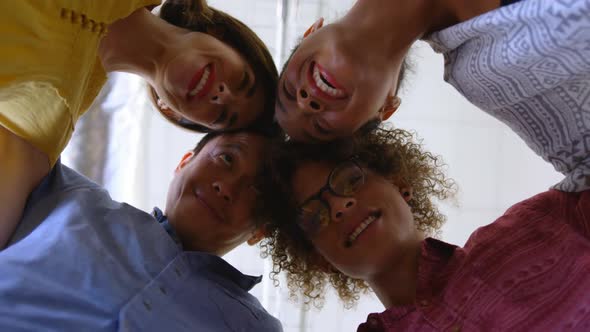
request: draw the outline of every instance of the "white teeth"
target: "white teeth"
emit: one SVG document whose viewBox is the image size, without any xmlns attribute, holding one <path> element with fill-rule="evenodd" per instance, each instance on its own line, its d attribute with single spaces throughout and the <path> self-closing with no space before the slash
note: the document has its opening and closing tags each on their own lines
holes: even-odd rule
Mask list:
<svg viewBox="0 0 590 332">
<path fill-rule="evenodd" d="M 312 75 L 314 80 L 316 84 L 320 89 L 320 90 L 329 95 L 337 98 L 345 96 L 345 92 L 339 89 L 333 88 L 326 84 L 323 79 L 317 66 L 314 66 L 313 69 Z"/>
<path fill-rule="evenodd" d="M 197 85 L 193 90 L 189 92 L 189 96 L 192 96 L 190 97 L 197 95 L 203 88 L 207 82 L 208 79 L 210 74 L 210 68 L 208 67 L 206 68 L 205 68 L 204 72 L 201 78 L 201 79 Z"/>
<path fill-rule="evenodd" d="M 352 243 L 369 225 L 377 219 L 378 218 L 374 215 L 367 217 L 353 232 L 349 237 L 348 240 L 349 243 Z"/>
</svg>

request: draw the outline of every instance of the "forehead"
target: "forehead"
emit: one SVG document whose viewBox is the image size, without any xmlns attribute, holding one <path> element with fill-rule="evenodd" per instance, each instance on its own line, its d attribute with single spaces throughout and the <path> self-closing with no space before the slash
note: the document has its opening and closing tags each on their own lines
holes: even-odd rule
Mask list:
<svg viewBox="0 0 590 332">
<path fill-rule="evenodd" d="M 245 132 L 240 133 L 222 134 L 214 138 L 204 146 L 203 151 L 211 151 L 218 148 L 227 148 L 242 155 L 245 159 L 259 160 L 261 155 L 263 155 L 269 143 L 269 140 L 257 134 Z"/>
<path fill-rule="evenodd" d="M 206 144 L 203 150 L 211 150 L 217 147 L 228 147 L 233 148 L 246 155 L 261 154 L 266 147 L 268 143 L 267 139 L 257 134 L 246 132 L 240 132 L 242 133 L 222 134 L 214 138 Z"/>
<path fill-rule="evenodd" d="M 291 181 L 292 188 L 295 200 L 300 203 L 316 192 L 327 182 L 329 174 L 334 167 L 335 166 L 327 162 L 307 161 L 299 164 L 296 168 Z"/>
<path fill-rule="evenodd" d="M 265 102 L 265 98 L 266 96 L 264 87 L 260 81 L 254 84 L 258 85 L 253 95 L 245 98 L 243 102 L 237 102 L 237 111 L 239 119 L 233 126 L 235 128 L 243 128 L 252 123 L 264 112 Z"/>
</svg>

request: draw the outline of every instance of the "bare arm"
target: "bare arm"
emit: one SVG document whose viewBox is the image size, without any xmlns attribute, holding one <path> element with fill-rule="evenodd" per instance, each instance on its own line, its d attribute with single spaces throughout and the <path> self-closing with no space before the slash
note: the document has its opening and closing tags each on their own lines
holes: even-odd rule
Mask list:
<svg viewBox="0 0 590 332">
<path fill-rule="evenodd" d="M 499 0 L 448 0 L 448 3 L 458 21 L 457 23 L 463 22 L 480 15 L 498 8 L 500 7 L 501 1 Z"/>
<path fill-rule="evenodd" d="M 0 125 L 0 154 L 1 158 L 0 167 L 0 251 L 4 248 L 18 224 L 20 220 L 28 197 L 32 190 L 39 184 L 42 179 L 50 170 L 49 164 L 47 156 L 19 137 L 13 134 Z"/>
</svg>

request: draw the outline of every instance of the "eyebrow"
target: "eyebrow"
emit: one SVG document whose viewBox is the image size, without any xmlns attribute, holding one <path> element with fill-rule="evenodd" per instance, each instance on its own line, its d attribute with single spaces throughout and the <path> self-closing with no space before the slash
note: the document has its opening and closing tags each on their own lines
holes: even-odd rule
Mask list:
<svg viewBox="0 0 590 332">
<path fill-rule="evenodd" d="M 247 151 L 242 143 L 232 142 L 230 143 L 223 143 L 221 146 L 228 149 L 232 150 L 238 154 L 246 154 L 246 150 Z"/>
<path fill-rule="evenodd" d="M 313 143 L 318 143 L 322 142 L 322 141 L 311 135 L 308 131 L 304 130 L 302 130 L 302 134 L 306 140 L 307 141 Z"/>
<path fill-rule="evenodd" d="M 225 122 L 229 115 L 229 120 L 226 126 L 224 127 L 231 128 L 236 123 L 238 119 L 238 115 L 237 112 L 230 113 L 227 109 L 228 108 L 224 107 L 221 112 L 217 119 L 213 122 L 211 124 L 213 125 L 222 124 Z"/>
<path fill-rule="evenodd" d="M 227 127 L 233 127 L 233 125 L 237 122 L 238 114 L 234 112 L 230 117 Z"/>
<path fill-rule="evenodd" d="M 247 90 L 246 97 L 252 97 L 255 93 L 257 89 L 258 85 L 258 82 L 255 78 L 254 81 L 252 85 L 248 91 Z"/>
<path fill-rule="evenodd" d="M 216 120 L 211 123 L 213 125 L 219 124 L 225 122 L 226 119 L 228 114 L 227 108 L 223 107 L 221 111 L 219 116 L 218 116 Z"/>
<path fill-rule="evenodd" d="M 324 138 L 324 140 L 329 140 L 333 139 L 335 135 L 336 135 L 334 130 L 330 128 L 330 129 L 327 128 L 321 125 L 319 121 L 318 122 L 317 117 L 313 119 L 312 120 L 312 126 L 319 135 L 319 136 Z"/>
</svg>

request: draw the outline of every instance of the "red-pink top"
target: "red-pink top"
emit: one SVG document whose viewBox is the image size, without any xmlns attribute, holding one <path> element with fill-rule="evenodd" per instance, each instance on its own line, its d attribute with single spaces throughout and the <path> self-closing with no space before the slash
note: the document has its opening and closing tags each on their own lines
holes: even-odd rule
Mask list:
<svg viewBox="0 0 590 332">
<path fill-rule="evenodd" d="M 418 274 L 417 299 L 413 305 L 390 308 L 383 312 L 370 314 L 366 322 L 359 326 L 358 332 L 392 331 L 590 331 L 590 191 L 571 193 L 551 190 L 514 205 L 494 223 L 476 230 L 468 240 L 463 249 L 434 239 L 424 240 Z"/>
</svg>

